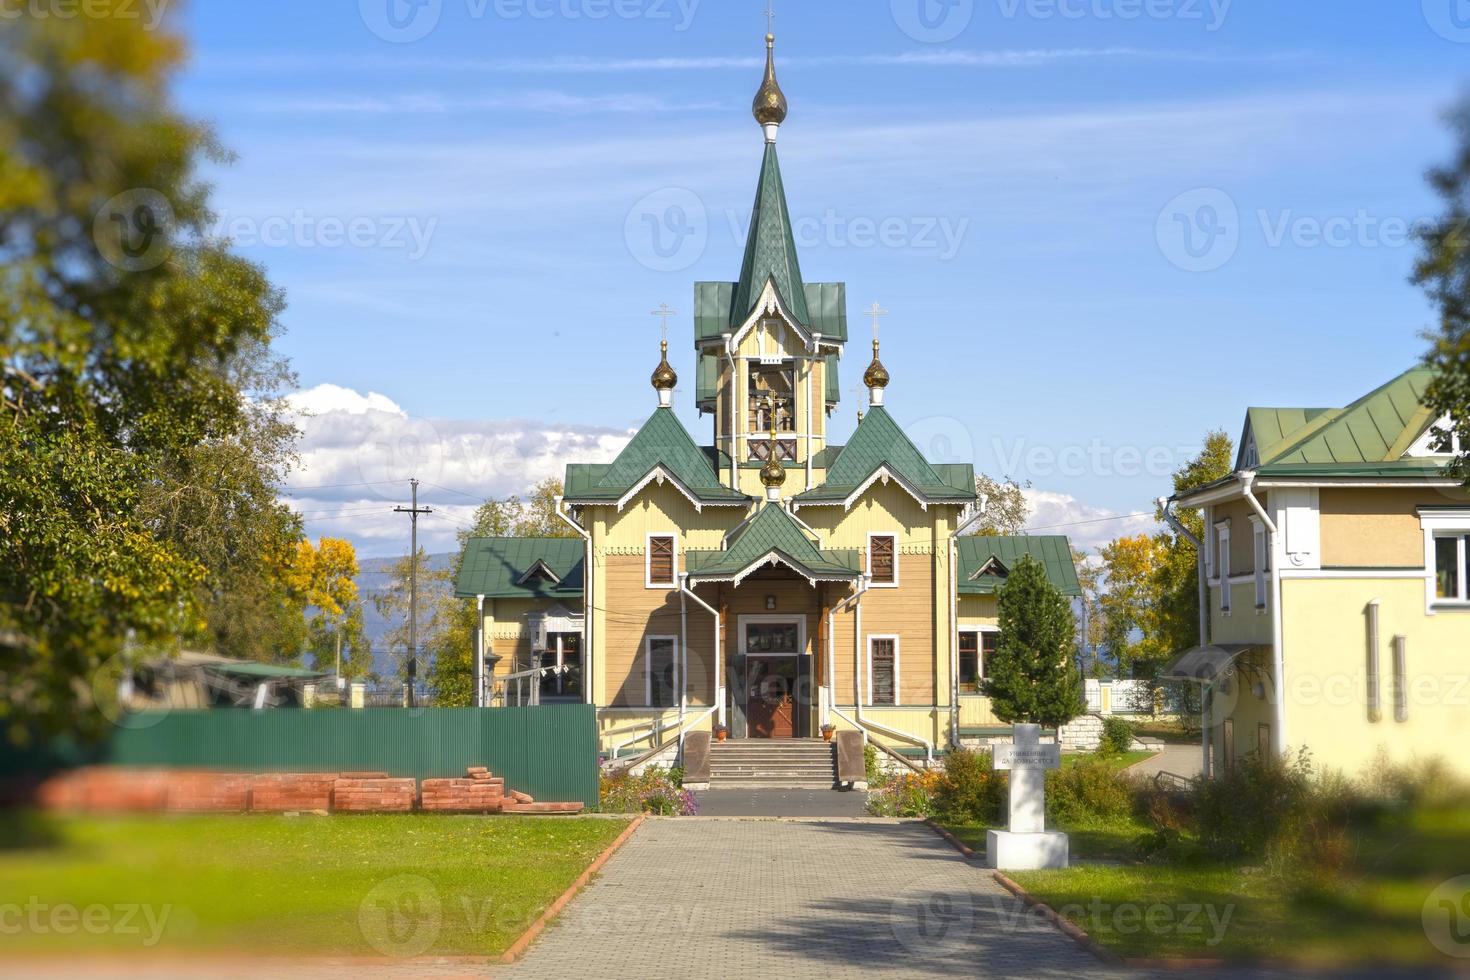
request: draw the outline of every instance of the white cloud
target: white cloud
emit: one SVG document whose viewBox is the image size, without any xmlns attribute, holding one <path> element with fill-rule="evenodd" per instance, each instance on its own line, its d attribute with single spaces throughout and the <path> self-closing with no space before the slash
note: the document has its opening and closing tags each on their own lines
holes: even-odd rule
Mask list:
<svg viewBox="0 0 1470 980">
<path fill-rule="evenodd" d="M 291 474 L 283 493 L 289 505 L 304 516 L 309 536 L 327 535 L 352 539 L 363 556 L 406 553 L 410 523 L 393 507 L 409 503 L 409 479 L 420 479 L 419 503 L 435 510 L 419 524 L 420 544 L 434 552 L 455 547 L 455 530 L 469 523 L 477 506 L 485 500 L 523 492 L 547 477 L 563 477 L 567 462 L 610 462 L 632 435 L 627 430 L 515 419 L 453 420 L 412 418 L 387 396 L 325 384 L 293 394 L 289 403 L 300 412 L 299 467 Z"/>
<path fill-rule="evenodd" d="M 1023 491 L 1030 507 L 1030 517 L 1025 533 L 1067 535 L 1074 547 L 1093 553 L 1116 538 L 1152 532 L 1158 529 L 1152 511 L 1127 514 L 1087 504 L 1066 493 L 1028 488 Z"/>
</svg>

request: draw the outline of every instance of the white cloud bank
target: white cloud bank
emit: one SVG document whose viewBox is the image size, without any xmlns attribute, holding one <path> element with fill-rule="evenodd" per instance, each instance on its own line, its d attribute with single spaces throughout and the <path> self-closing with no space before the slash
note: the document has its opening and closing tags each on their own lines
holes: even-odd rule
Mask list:
<svg viewBox="0 0 1470 980">
<path fill-rule="evenodd" d="M 409 479 L 420 479 L 419 503 L 435 511 L 419 521 L 420 544 L 432 552 L 454 549 L 456 530 L 468 524 L 480 502 L 525 491 L 546 477 L 563 477 L 566 462 L 610 462 L 631 437 L 627 430 L 516 419 L 455 420 L 414 418 L 386 395 L 324 384 L 291 395 L 288 402 L 298 415 L 300 466 L 291 473 L 283 493 L 291 507 L 303 515 L 310 537 L 326 535 L 353 540 L 362 556 L 400 555 L 408 551 L 409 520 L 393 509 L 410 501 Z"/>
<path fill-rule="evenodd" d="M 1067 535 L 1073 546 L 1092 554 L 1116 538 L 1154 532 L 1159 529 L 1151 512 L 1123 513 L 1087 504 L 1068 494 L 1031 488 L 1023 491 L 1031 510 L 1026 533 Z"/>
</svg>

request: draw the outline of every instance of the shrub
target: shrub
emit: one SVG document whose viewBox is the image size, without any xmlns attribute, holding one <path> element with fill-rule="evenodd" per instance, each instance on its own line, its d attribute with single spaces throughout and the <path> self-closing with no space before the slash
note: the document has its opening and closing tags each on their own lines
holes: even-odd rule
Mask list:
<svg viewBox="0 0 1470 980">
<path fill-rule="evenodd" d="M 1342 827 L 1352 800 L 1343 783 L 1316 780 L 1309 753 L 1303 749 L 1295 758 L 1285 759 L 1254 754 L 1237 761 L 1229 770 L 1202 784 L 1197 796 L 1198 828 L 1201 844 L 1212 857 L 1262 859 L 1273 871 L 1295 866 L 1337 867 L 1347 857 Z"/>
<path fill-rule="evenodd" d="M 879 765 L 878 748 L 870 741 L 865 743 L 864 748 L 865 778 L 871 790 L 883 787 L 891 778 L 888 772 Z"/>
<path fill-rule="evenodd" d="M 645 813 L 664 816 L 693 816 L 698 814 L 698 804 L 692 793 L 681 788 L 669 771 L 657 766 L 650 766 L 641 775 L 634 775 L 625 771 L 612 776 L 604 776 L 600 783 L 599 807 L 603 812 L 618 813 Z"/>
<path fill-rule="evenodd" d="M 911 772 L 889 779 L 882 787 L 870 791 L 865 806 L 872 815 L 886 817 L 929 817 L 935 814 L 935 796 L 941 776 L 936 770 L 920 773 Z"/>
<path fill-rule="evenodd" d="M 1123 718 L 1116 716 L 1108 716 L 1103 719 L 1103 730 L 1098 751 L 1105 754 L 1120 755 L 1130 750 L 1135 736 L 1133 725 Z"/>
<path fill-rule="evenodd" d="M 1046 799 L 1048 814 L 1054 820 L 1069 823 L 1112 820 L 1128 816 L 1132 811 L 1136 789 L 1131 779 L 1120 772 L 1102 755 L 1093 755 L 1079 760 L 1071 766 L 1048 772 L 1046 778 Z"/>
<path fill-rule="evenodd" d="M 990 751 L 954 750 L 946 756 L 942 775 L 938 782 L 934 800 L 937 813 L 945 820 L 957 823 L 994 824 L 1002 820 L 1007 798 L 1007 777 L 994 771 Z"/>
</svg>

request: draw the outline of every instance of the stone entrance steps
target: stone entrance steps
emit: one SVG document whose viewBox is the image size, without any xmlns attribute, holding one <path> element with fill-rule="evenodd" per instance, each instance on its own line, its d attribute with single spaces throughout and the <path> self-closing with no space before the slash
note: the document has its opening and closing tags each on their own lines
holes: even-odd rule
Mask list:
<svg viewBox="0 0 1470 980">
<path fill-rule="evenodd" d="M 752 739 L 713 743 L 710 757 L 710 788 L 784 788 L 829 789 L 835 785 L 835 765 L 832 745 L 819 740 L 767 739 Z"/>
</svg>

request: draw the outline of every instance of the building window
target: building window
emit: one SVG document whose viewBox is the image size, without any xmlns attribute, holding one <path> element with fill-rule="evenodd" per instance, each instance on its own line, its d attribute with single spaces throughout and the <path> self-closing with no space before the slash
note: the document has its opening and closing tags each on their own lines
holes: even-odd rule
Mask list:
<svg viewBox="0 0 1470 980">
<path fill-rule="evenodd" d="M 771 426 L 773 413 L 777 432 L 796 432 L 796 397 L 795 368 L 784 364 L 775 365 L 752 363 L 749 369 L 747 396 L 749 433 L 769 433 Z"/>
<path fill-rule="evenodd" d="M 543 701 L 550 698 L 581 700 L 583 695 L 582 633 L 548 633 L 541 666 L 559 668 L 554 672 L 543 674 L 540 680 L 540 693 Z"/>
<path fill-rule="evenodd" d="M 1455 535 L 1435 535 L 1434 543 L 1436 598 L 1444 602 L 1467 602 L 1466 587 L 1466 535 Z"/>
<path fill-rule="evenodd" d="M 869 705 L 879 706 L 899 704 L 898 683 L 898 638 L 893 636 L 871 636 L 869 640 L 869 680 L 870 684 Z"/>
<path fill-rule="evenodd" d="M 1216 570 L 1219 581 L 1220 593 L 1220 608 L 1222 612 L 1229 612 L 1231 608 L 1230 559 L 1230 529 L 1228 523 L 1216 527 Z"/>
<path fill-rule="evenodd" d="M 647 706 L 658 708 L 669 708 L 677 705 L 677 638 L 672 636 L 651 636 L 646 640 L 645 653 L 645 672 Z"/>
<path fill-rule="evenodd" d="M 647 539 L 646 554 L 646 584 L 648 588 L 671 587 L 675 584 L 676 564 L 676 538 L 671 535 L 649 535 Z"/>
<path fill-rule="evenodd" d="M 898 586 L 898 575 L 896 553 L 896 537 L 892 535 L 870 534 L 869 540 L 868 569 L 874 586 Z"/>
<path fill-rule="evenodd" d="M 973 630 L 965 630 L 958 633 L 959 684 L 962 693 L 977 693 L 981 677 L 980 648 L 979 644 L 980 632 Z"/>
<path fill-rule="evenodd" d="M 981 631 L 981 646 L 980 679 L 988 677 L 988 666 L 991 661 L 991 657 L 997 652 L 1000 635 L 999 631 L 991 630 Z"/>
</svg>

